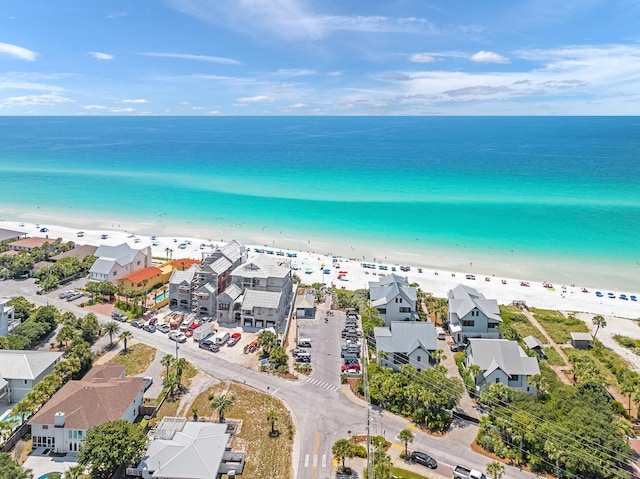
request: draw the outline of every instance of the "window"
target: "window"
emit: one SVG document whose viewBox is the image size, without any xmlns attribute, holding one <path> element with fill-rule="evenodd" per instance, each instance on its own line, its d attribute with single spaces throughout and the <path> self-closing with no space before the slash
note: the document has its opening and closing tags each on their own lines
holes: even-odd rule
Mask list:
<svg viewBox="0 0 640 479">
<path fill-rule="evenodd" d="M 28 384 L 28 380 L 25 379 L 24 382 L 25 385 Z"/>
<path fill-rule="evenodd" d="M 401 297 L 400 299 L 399 297 L 399 302 L 402 303 L 403 302 Z"/>
<path fill-rule="evenodd" d="M 495 383 L 500 383 L 500 379 L 498 378 L 496 378 L 495 381 Z"/>
<path fill-rule="evenodd" d="M 380 314 L 386 314 L 386 308 L 378 308 L 379 315 Z"/>
<path fill-rule="evenodd" d="M 114 278 L 115 277 L 117 273 L 115 270 L 113 273 Z"/>
<path fill-rule="evenodd" d="M 473 320 L 463 320 L 462 323 L 463 326 L 472 327 L 474 327 L 475 323 L 475 321 Z"/>
<path fill-rule="evenodd" d="M 417 356 L 416 360 L 418 361 L 416 362 L 421 362 L 421 356 Z"/>
<path fill-rule="evenodd" d="M 395 303 L 398 303 L 398 299 L 396 296 L 395 301 Z"/>
<path fill-rule="evenodd" d="M 141 262 L 139 259 L 137 262 L 138 267 L 140 265 L 141 263 Z"/>
<path fill-rule="evenodd" d="M 411 312 L 411 308 L 407 307 L 400 307 L 399 310 L 400 313 L 409 313 Z"/>
</svg>

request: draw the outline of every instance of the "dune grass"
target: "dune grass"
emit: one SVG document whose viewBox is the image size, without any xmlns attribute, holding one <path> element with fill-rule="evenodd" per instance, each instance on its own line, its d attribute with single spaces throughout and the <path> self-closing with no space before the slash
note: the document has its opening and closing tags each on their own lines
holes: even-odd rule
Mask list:
<svg viewBox="0 0 640 479">
<path fill-rule="evenodd" d="M 128 346 L 128 352 L 126 354 L 123 349 L 108 362 L 119 364 L 126 367 L 125 374 L 127 376 L 134 376 L 140 374 L 146 370 L 155 359 L 157 351 L 156 349 L 141 343 Z"/>
</svg>

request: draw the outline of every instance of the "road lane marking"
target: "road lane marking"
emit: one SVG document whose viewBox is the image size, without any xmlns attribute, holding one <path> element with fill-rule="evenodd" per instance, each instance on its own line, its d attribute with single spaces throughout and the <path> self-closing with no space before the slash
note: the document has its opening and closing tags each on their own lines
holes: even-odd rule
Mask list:
<svg viewBox="0 0 640 479">
<path fill-rule="evenodd" d="M 316 479 L 317 465 L 317 456 L 319 444 L 319 431 L 316 431 L 314 450 L 313 466 L 312 473 L 312 479 Z"/>
<path fill-rule="evenodd" d="M 323 454 L 322 459 L 322 468 L 325 468 L 326 466 L 326 454 Z"/>
<path fill-rule="evenodd" d="M 308 467 L 309 463 L 309 454 L 307 454 L 305 455 L 305 459 L 304 466 L 305 468 Z"/>
</svg>

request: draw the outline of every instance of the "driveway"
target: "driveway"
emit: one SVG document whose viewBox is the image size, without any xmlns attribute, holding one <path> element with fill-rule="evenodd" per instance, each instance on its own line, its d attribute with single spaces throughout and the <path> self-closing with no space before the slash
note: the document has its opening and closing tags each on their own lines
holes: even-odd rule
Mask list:
<svg viewBox="0 0 640 479">
<path fill-rule="evenodd" d="M 47 474 L 53 472 L 65 472 L 71 467 L 77 465 L 77 456 L 70 454 L 60 457 L 54 457 L 44 453 L 51 449 L 37 448 L 29 455 L 22 467 L 26 469 L 32 469 L 34 479 L 38 479 Z"/>
</svg>

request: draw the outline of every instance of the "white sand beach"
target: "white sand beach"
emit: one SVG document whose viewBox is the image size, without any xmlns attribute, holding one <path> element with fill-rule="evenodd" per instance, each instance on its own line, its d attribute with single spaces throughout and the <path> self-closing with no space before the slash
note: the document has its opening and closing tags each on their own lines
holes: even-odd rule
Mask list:
<svg viewBox="0 0 640 479">
<path fill-rule="evenodd" d="M 631 319 L 640 319 L 640 301 L 622 300 L 618 298 L 620 293 L 628 295 L 640 293 L 632 291 L 612 291 L 616 299 L 607 298 L 608 290 L 600 289 L 604 294 L 603 298 L 595 296 L 598 285 L 587 287 L 588 292 L 582 292 L 582 287 L 577 286 L 554 284 L 552 289 L 544 288 L 541 282 L 529 281 L 530 287 L 520 286 L 528 278 L 508 278 L 488 275 L 473 271 L 435 271 L 431 268 L 422 268 L 422 273 L 418 272 L 419 265 L 410 264 L 410 271 L 402 272 L 399 265 L 386 263 L 387 271 L 362 268 L 362 261 L 298 251 L 282 249 L 286 253 L 295 253 L 296 257 L 288 258 L 298 268 L 296 272 L 305 284 L 322 283 L 353 290 L 367 287 L 369 281 L 376 281 L 380 274 L 388 274 L 395 265 L 397 274 L 407 276 L 410 282 L 418 283 L 422 290 L 439 297 L 446 297 L 448 291 L 460 283 L 475 287 L 487 297 L 497 299 L 500 304 L 508 304 L 515 300 L 524 300 L 530 306 L 554 310 L 579 312 Z M 137 235 L 129 231 L 115 230 L 84 230 L 80 224 L 77 228 L 52 224 L 21 223 L 14 221 L 0 221 L 0 227 L 24 232 L 31 236 L 57 238 L 78 243 L 95 245 L 106 244 L 114 245 L 126 242 L 134 246 L 151 246 L 154 258 L 167 258 L 167 247 L 172 250 L 171 255 L 173 259 L 186 258 L 200 259 L 203 252 L 210 251 L 218 244 L 208 239 L 180 236 L 159 236 L 154 239 L 146 235 Z M 269 247 L 247 244 L 251 255 L 264 253 L 255 253 L 255 248 L 275 251 L 281 251 L 277 243 Z M 242 242 L 242 238 L 227 238 L 223 241 L 234 239 Z M 345 272 L 342 279 L 338 279 L 340 271 Z M 77 236 L 78 231 L 84 231 L 82 238 Z M 469 274 L 475 275 L 475 279 L 466 279 Z M 46 227 L 48 232 L 40 232 L 41 227 Z M 323 274 L 326 269 L 329 273 Z"/>
</svg>

